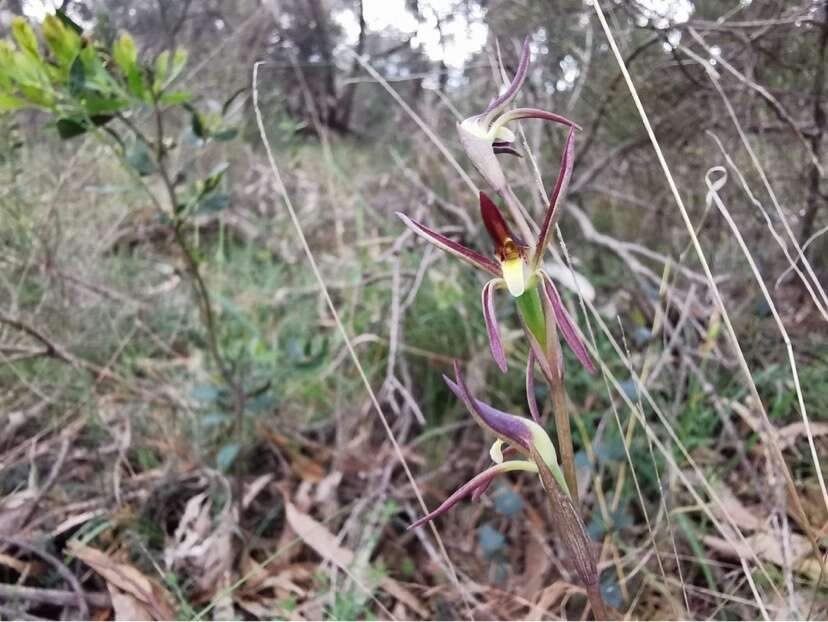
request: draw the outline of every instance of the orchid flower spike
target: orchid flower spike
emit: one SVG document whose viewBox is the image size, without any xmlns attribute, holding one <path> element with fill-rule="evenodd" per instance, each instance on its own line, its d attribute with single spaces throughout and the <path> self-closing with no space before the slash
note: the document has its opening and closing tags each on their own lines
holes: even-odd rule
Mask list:
<svg viewBox="0 0 828 622">
<path fill-rule="evenodd" d="M 481 217 L 494 245 L 494 258 L 485 256 L 450 239 L 401 213 L 397 214 L 415 234 L 492 276 L 482 289 L 482 304 L 492 355 L 501 370 L 506 372 L 507 364 L 495 313 L 494 294 L 496 289 L 505 287 L 516 301 L 523 322 L 541 349 L 545 350 L 547 343 L 547 314 L 551 313 L 557 327 L 581 364 L 593 374 L 595 367 L 551 279 L 542 269 L 542 260 L 549 233 L 558 215 L 556 207 L 568 181 L 572 163 L 574 132 L 570 130 L 559 176 L 550 198 L 550 202 L 537 240 L 528 243 L 515 236 L 497 205 L 482 191 L 479 196 Z M 546 359 L 538 353 L 538 361 L 543 366 Z"/>
<path fill-rule="evenodd" d="M 503 192 L 506 184 L 504 174 L 496 157 L 497 154 L 520 155 L 514 147 L 515 134 L 505 126 L 511 121 L 527 118 L 535 118 L 562 124 L 571 128 L 580 129 L 578 125 L 563 116 L 536 108 L 517 108 L 506 112 L 506 109 L 516 97 L 526 78 L 530 60 L 529 37 L 524 40 L 518 68 L 511 82 L 502 94 L 492 100 L 482 113 L 468 118 L 458 124 L 458 131 L 461 144 L 475 167 L 497 193 Z"/>
<path fill-rule="evenodd" d="M 408 529 L 412 529 L 430 521 L 449 510 L 461 500 L 470 495 L 476 500 L 488 487 L 496 476 L 511 471 L 526 471 L 538 474 L 539 466 L 534 460 L 540 459 L 551 472 L 557 484 L 564 493 L 569 495 L 569 490 L 557 460 L 557 455 L 553 444 L 543 427 L 533 420 L 503 412 L 473 397 L 467 388 L 456 360 L 454 364 L 455 382 L 444 375 L 444 380 L 457 397 L 462 400 L 469 411 L 479 424 L 497 437 L 489 452 L 495 464 L 477 475 L 447 498 L 437 509 L 416 521 Z M 525 458 L 504 461 L 502 447 L 505 444 Z M 527 395 L 531 409 L 535 411 L 534 395 Z"/>
</svg>

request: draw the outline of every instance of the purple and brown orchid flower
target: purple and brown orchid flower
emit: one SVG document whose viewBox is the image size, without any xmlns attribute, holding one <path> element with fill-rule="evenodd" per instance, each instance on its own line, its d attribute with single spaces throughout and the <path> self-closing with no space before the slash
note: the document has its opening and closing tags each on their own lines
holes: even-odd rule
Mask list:
<svg viewBox="0 0 828 622">
<path fill-rule="evenodd" d="M 525 38 L 518 66 L 512 81 L 502 93 L 491 101 L 482 113 L 469 117 L 457 125 L 461 144 L 477 170 L 498 194 L 503 194 L 506 190 L 506 179 L 495 155 L 502 154 L 521 156 L 514 146 L 515 134 L 505 126 L 514 120 L 533 118 L 559 123 L 575 129 L 581 129 L 578 125 L 563 116 L 537 108 L 518 108 L 506 111 L 506 109 L 516 97 L 527 76 L 530 57 L 529 39 Z"/>
<path fill-rule="evenodd" d="M 545 373 L 550 373 L 546 354 L 550 330 L 546 321 L 552 319 L 581 364 L 592 374 L 595 367 L 566 310 L 552 279 L 542 270 L 542 261 L 549 234 L 558 216 L 557 204 L 564 191 L 571 171 L 573 151 L 573 130 L 570 129 L 558 179 L 552 191 L 549 204 L 537 239 L 529 245 L 513 233 L 503 215 L 492 200 L 484 192 L 480 193 L 480 211 L 483 222 L 495 246 L 494 258 L 485 256 L 400 213 L 397 214 L 413 232 L 427 241 L 493 276 L 484 286 L 482 292 L 482 306 L 493 358 L 503 373 L 507 370 L 507 363 L 495 314 L 494 295 L 496 289 L 505 287 L 515 300 L 535 356 Z M 554 361 L 559 366 L 563 363 Z"/>
<path fill-rule="evenodd" d="M 461 500 L 470 495 L 474 501 L 487 489 L 496 476 L 513 471 L 539 472 L 539 465 L 534 461 L 539 457 L 552 474 L 560 489 L 569 495 L 569 490 L 563 474 L 557 461 L 557 453 L 551 440 L 542 426 L 532 420 L 501 411 L 475 398 L 468 390 L 456 360 L 454 366 L 455 381 L 444 375 L 444 380 L 453 393 L 461 400 L 481 427 L 494 434 L 497 438 L 490 450 L 490 456 L 495 464 L 474 477 L 451 495 L 436 509 L 413 523 L 409 529 L 423 525 L 449 510 Z M 517 452 L 528 459 L 504 460 L 503 444 L 508 444 L 507 452 Z M 538 411 L 534 393 L 526 391 L 530 410 L 533 414 Z"/>
</svg>

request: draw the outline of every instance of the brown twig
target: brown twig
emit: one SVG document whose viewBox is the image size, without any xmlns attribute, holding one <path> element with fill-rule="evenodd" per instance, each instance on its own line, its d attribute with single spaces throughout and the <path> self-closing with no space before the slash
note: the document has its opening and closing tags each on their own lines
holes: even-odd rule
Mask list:
<svg viewBox="0 0 828 622">
<path fill-rule="evenodd" d="M 61 561 L 52 555 L 34 546 L 16 538 L 0 535 L 0 542 L 29 552 L 39 556 L 49 563 L 65 579 L 72 589 L 72 592 L 64 592 L 69 598 L 63 603 L 67 605 L 74 604 L 78 606 L 79 619 L 90 619 L 90 614 L 87 602 L 87 597 L 79 581 Z M 1 587 L 11 588 L 12 593 L 21 594 L 20 590 L 31 590 L 36 588 L 26 588 L 22 586 L 10 586 L 0 583 L 0 596 L 4 595 Z M 53 593 L 54 590 L 47 590 Z"/>
</svg>

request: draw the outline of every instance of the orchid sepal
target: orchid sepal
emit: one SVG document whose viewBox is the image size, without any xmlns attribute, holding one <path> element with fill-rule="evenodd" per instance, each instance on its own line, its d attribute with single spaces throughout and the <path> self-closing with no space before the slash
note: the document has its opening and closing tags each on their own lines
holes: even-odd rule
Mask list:
<svg viewBox="0 0 828 622">
<path fill-rule="evenodd" d="M 491 353 L 500 370 L 504 373 L 508 370 L 507 360 L 504 351 L 497 321 L 494 304 L 494 293 L 497 286 L 503 283 L 503 279 L 492 279 L 484 285 L 481 296 L 485 323 L 488 335 Z"/>
<path fill-rule="evenodd" d="M 527 76 L 530 57 L 529 37 L 525 37 L 522 46 L 520 58 L 516 72 L 511 82 L 503 92 L 489 103 L 483 113 L 488 123 L 508 106 L 515 97 L 522 86 Z"/>
<path fill-rule="evenodd" d="M 570 317 L 551 278 L 546 273 L 540 272 L 543 283 L 544 296 L 556 319 L 556 323 L 566 342 L 580 363 L 590 374 L 594 374 L 597 370 L 587 349 L 580 337 L 574 323 Z"/>
<path fill-rule="evenodd" d="M 501 277 L 501 271 L 499 265 L 493 260 L 456 242 L 399 212 L 396 214 L 410 230 L 420 237 L 441 249 L 463 260 L 477 268 L 485 271 L 495 277 Z"/>
<path fill-rule="evenodd" d="M 451 495 L 439 506 L 434 510 L 411 524 L 408 529 L 414 529 L 445 513 L 465 497 L 474 493 L 481 488 L 485 489 L 497 475 L 513 471 L 524 471 L 538 473 L 538 467 L 534 462 L 527 460 L 510 460 L 492 466 L 475 476 Z"/>
<path fill-rule="evenodd" d="M 558 206 L 565 194 L 572 171 L 574 160 L 574 129 L 570 128 L 567 137 L 557 180 L 549 198 L 549 203 L 540 229 L 531 264 L 532 270 L 537 270 L 542 261 L 550 233 L 559 218 L 561 211 Z"/>
</svg>

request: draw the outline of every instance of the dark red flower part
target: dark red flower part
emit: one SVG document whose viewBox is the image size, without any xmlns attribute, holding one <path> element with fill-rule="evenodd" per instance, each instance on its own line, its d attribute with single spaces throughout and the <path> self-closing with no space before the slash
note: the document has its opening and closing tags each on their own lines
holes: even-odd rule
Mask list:
<svg viewBox="0 0 828 622">
<path fill-rule="evenodd" d="M 492 145 L 495 154 L 503 154 L 512 155 L 518 157 L 522 157 L 522 154 L 513 147 L 514 142 L 504 141 L 495 141 Z"/>
<path fill-rule="evenodd" d="M 495 204 L 485 193 L 480 191 L 480 206 L 481 216 L 488 233 L 495 245 L 495 251 L 501 261 L 520 257 L 528 247 L 512 232 L 502 214 Z"/>
</svg>

